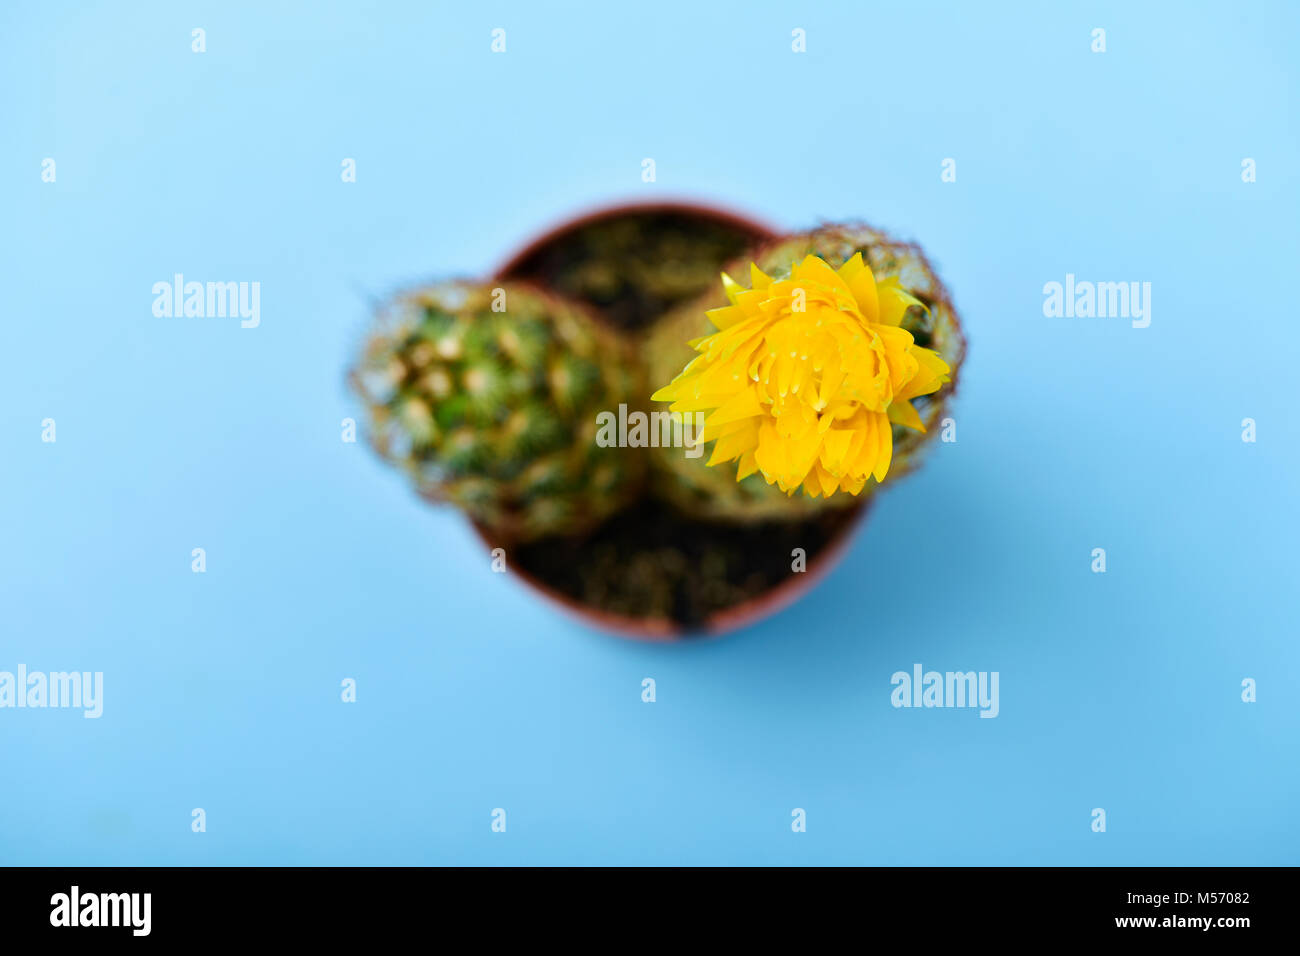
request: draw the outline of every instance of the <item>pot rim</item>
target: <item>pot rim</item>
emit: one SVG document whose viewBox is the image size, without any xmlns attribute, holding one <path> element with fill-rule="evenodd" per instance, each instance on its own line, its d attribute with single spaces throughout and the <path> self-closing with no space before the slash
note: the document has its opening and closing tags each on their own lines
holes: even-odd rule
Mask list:
<svg viewBox="0 0 1300 956">
<path fill-rule="evenodd" d="M 527 258 L 562 234 L 578 229 L 599 221 L 631 213 L 675 213 L 701 215 L 719 222 L 756 234 L 758 244 L 766 244 L 780 237 L 781 233 L 775 227 L 748 215 L 719 207 L 708 201 L 681 196 L 649 200 L 618 200 L 606 203 L 589 204 L 576 213 L 558 220 L 550 220 L 551 224 L 517 247 L 492 273 L 494 279 L 502 281 Z"/>
</svg>

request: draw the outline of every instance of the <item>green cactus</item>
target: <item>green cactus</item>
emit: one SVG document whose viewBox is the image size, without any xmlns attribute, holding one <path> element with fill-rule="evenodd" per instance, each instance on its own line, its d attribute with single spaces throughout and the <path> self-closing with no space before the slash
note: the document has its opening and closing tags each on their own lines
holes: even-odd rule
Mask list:
<svg viewBox="0 0 1300 956">
<path fill-rule="evenodd" d="M 889 480 L 895 480 L 916 465 L 921 447 L 930 438 L 955 385 L 965 346 L 957 318 L 945 289 L 918 246 L 900 241 L 862 224 L 830 225 L 778 239 L 731 263 L 726 271 L 736 278 L 748 278 L 750 260 L 775 278 L 788 274 L 793 263 L 812 253 L 837 266 L 860 251 L 878 278 L 897 276 L 903 286 L 928 307 L 928 311 L 915 308 L 906 315 L 902 326 L 912 333 L 917 344 L 937 350 L 953 370 L 953 381 L 934 394 L 913 400 L 927 431 L 925 435 L 898 425 L 893 428 L 894 451 Z M 737 483 L 734 466 L 707 467 L 708 454 L 690 459 L 678 449 L 653 449 L 651 478 L 654 494 L 691 514 L 741 522 L 775 518 L 797 519 L 859 503 L 875 487 L 873 482 L 859 497 L 843 494 L 813 499 L 799 492 L 790 497 L 756 473 Z M 649 380 L 657 385 L 670 381 L 696 354 L 687 343 L 714 331 L 705 312 L 728 304 L 719 282 L 704 297 L 670 311 L 652 328 L 646 351 Z"/>
<path fill-rule="evenodd" d="M 632 449 L 598 446 L 596 415 L 638 396 L 644 387 L 620 340 L 578 307 L 524 285 L 449 283 L 400 295 L 382 311 L 351 379 L 368 406 L 371 442 L 381 455 L 406 470 L 422 497 L 455 504 L 497 543 L 526 541 L 549 535 L 576 535 L 589 530 L 638 494 L 645 459 Z"/>
</svg>

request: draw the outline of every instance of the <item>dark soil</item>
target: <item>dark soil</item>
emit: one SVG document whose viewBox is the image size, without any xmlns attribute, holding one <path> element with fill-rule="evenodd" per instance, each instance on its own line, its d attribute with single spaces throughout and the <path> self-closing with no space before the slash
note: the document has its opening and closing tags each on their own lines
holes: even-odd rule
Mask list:
<svg viewBox="0 0 1300 956">
<path fill-rule="evenodd" d="M 711 615 L 762 595 L 792 575 L 792 549 L 803 548 L 809 564 L 855 520 L 857 509 L 834 510 L 807 520 L 742 524 L 686 517 L 650 496 L 583 537 L 550 537 L 512 550 L 513 561 L 523 572 L 577 601 L 620 616 L 669 618 L 689 633 L 703 629 Z M 717 282 L 720 269 L 728 262 L 767 237 L 743 224 L 689 209 L 618 211 L 559 233 L 508 269 L 502 278 L 525 279 L 589 304 L 611 325 L 634 334 L 678 304 L 697 297 Z"/>
<path fill-rule="evenodd" d="M 763 594 L 791 575 L 794 549 L 802 548 L 810 561 L 844 529 L 845 513 L 831 511 L 812 520 L 793 522 L 768 521 L 743 525 L 688 521 L 657 500 L 648 498 L 610 519 L 588 538 L 551 538 L 513 549 L 514 559 L 521 568 L 553 588 L 587 605 L 628 617 L 667 617 L 691 632 L 703 628 L 711 614 Z"/>
<path fill-rule="evenodd" d="M 592 305 L 608 324 L 625 331 L 639 331 L 677 305 L 702 294 L 719 281 L 721 267 L 764 238 L 763 234 L 735 223 L 688 211 L 646 211 L 613 215 L 562 233 L 515 264 L 503 278 L 526 279 Z"/>
</svg>

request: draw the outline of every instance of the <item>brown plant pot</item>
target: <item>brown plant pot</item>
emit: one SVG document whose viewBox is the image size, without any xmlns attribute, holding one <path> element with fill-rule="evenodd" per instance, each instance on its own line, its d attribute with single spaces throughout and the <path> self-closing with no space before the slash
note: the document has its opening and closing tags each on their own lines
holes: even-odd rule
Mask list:
<svg viewBox="0 0 1300 956">
<path fill-rule="evenodd" d="M 708 614 L 696 627 L 689 628 L 667 616 L 635 617 L 622 615 L 581 601 L 549 584 L 540 574 L 511 564 L 510 571 L 530 588 L 589 627 L 611 634 L 650 641 L 669 642 L 696 635 L 720 635 L 755 623 L 780 611 L 810 591 L 842 558 L 865 515 L 867 501 L 845 510 L 844 520 L 814 554 L 809 554 L 806 572 L 792 572 L 760 594 Z M 525 245 L 495 271 L 496 280 L 524 280 L 547 288 L 547 276 L 538 272 L 538 263 L 546 261 L 546 254 L 588 226 L 659 213 L 683 217 L 699 222 L 702 228 L 721 226 L 745 234 L 754 246 L 769 241 L 777 235 L 772 230 L 746 217 L 691 202 L 661 202 L 644 204 L 634 203 L 604 207 L 565 221 Z M 476 525 L 475 530 L 488 548 L 494 547 L 489 531 Z M 587 302 L 598 317 L 602 311 L 599 305 Z"/>
</svg>

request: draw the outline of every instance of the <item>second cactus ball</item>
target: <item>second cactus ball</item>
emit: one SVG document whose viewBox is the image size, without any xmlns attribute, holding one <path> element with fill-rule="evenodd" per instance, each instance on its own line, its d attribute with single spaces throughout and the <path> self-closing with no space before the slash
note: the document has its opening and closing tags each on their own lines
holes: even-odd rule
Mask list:
<svg viewBox="0 0 1300 956">
<path fill-rule="evenodd" d="M 370 336 L 352 379 L 369 406 L 371 441 L 380 454 L 402 467 L 425 498 L 452 503 L 503 541 L 526 541 L 550 534 L 570 534 L 590 529 L 638 494 L 643 465 L 641 458 L 595 442 L 597 414 L 636 399 L 640 380 L 622 341 L 577 305 L 517 284 L 448 283 L 402 294 L 386 308 Z"/>
</svg>

